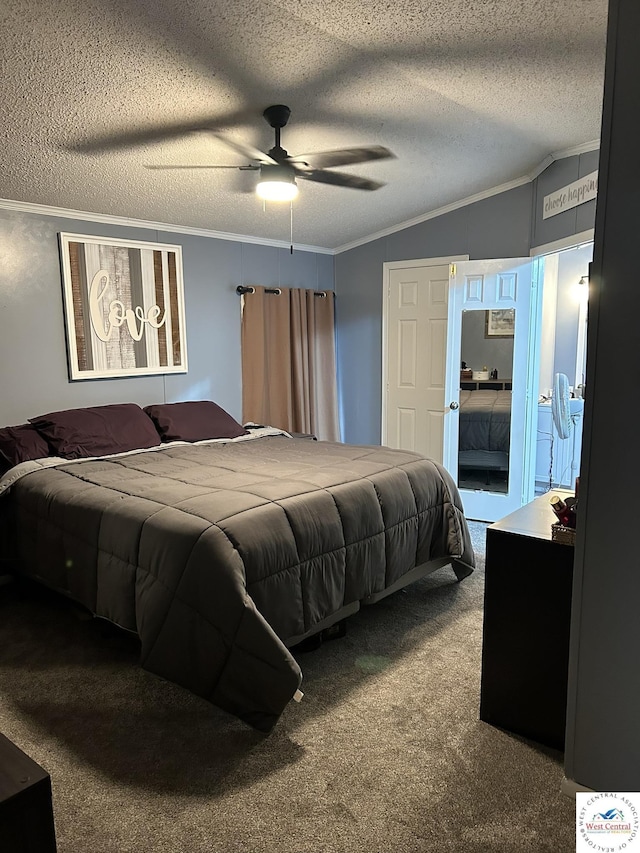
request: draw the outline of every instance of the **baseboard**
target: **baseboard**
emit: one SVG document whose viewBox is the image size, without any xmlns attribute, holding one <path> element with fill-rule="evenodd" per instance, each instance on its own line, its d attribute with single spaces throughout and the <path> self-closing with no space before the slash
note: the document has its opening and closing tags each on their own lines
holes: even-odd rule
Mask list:
<svg viewBox="0 0 640 853">
<path fill-rule="evenodd" d="M 561 793 L 570 798 L 575 800 L 575 795 L 579 792 L 594 793 L 593 789 L 587 787 L 565 777 L 563 777 L 561 784 Z"/>
</svg>

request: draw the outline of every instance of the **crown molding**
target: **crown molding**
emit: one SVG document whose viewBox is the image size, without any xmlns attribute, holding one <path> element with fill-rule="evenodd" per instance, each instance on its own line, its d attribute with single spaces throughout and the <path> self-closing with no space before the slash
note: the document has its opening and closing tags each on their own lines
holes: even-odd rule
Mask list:
<svg viewBox="0 0 640 853">
<path fill-rule="evenodd" d="M 553 162 L 573 156 L 578 156 L 599 149 L 600 145 L 600 140 L 596 139 L 570 148 L 554 152 L 549 155 L 529 173 L 532 180 L 534 179 L 553 163 Z"/>
<path fill-rule="evenodd" d="M 556 152 L 551 155 L 555 160 L 590 152 L 599 149 L 600 145 L 600 139 L 599 138 Z"/>
<path fill-rule="evenodd" d="M 448 204 L 411 219 L 357 240 L 335 248 L 330 248 L 294 243 L 295 250 L 320 254 L 335 255 L 398 232 L 466 206 L 519 187 L 531 182 L 555 161 L 599 149 L 600 140 L 596 139 L 576 146 L 549 154 L 532 170 L 518 178 Z M 133 227 L 208 238 L 290 249 L 290 242 L 178 225 L 62 208 L 39 204 L 5 199 L 0 199 L 0 209 L 11 210 L 39 215 L 82 220 L 126 227 Z"/>
<path fill-rule="evenodd" d="M 10 210 L 39 215 L 81 220 L 119 226 L 131 227 L 231 241 L 290 249 L 291 243 L 287 241 L 280 241 L 245 235 L 215 231 L 211 230 L 129 218 L 111 215 L 68 209 L 33 203 L 4 199 L 0 199 L 0 209 Z M 316 253 L 333 255 L 335 250 L 322 247 L 293 243 L 295 251 L 304 251 Z"/>
<path fill-rule="evenodd" d="M 451 203 L 414 218 L 371 235 L 341 246 L 334 250 L 335 255 L 341 253 L 413 226 L 438 217 L 460 208 L 521 186 L 530 182 L 528 175 L 514 180 Z"/>
<path fill-rule="evenodd" d="M 451 203 L 384 230 L 336 248 L 332 253 L 339 254 L 349 250 L 437 217 L 474 203 L 508 191 L 531 182 L 555 161 L 599 149 L 600 140 L 598 139 L 547 155 L 537 166 L 527 173 L 513 180 Z"/>
</svg>

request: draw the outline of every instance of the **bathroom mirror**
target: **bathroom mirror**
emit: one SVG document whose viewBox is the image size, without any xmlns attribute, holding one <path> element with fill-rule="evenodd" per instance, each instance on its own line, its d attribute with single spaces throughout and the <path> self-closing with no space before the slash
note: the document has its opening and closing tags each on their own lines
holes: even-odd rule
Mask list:
<svg viewBox="0 0 640 853">
<path fill-rule="evenodd" d="M 508 493 L 514 343 L 515 309 L 487 310 L 462 311 L 460 394 L 459 403 L 458 486 L 463 489 Z"/>
</svg>

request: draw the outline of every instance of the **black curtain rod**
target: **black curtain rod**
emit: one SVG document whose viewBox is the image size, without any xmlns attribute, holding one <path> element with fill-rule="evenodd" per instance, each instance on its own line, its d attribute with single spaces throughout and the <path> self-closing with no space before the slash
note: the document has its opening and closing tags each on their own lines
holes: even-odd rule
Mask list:
<svg viewBox="0 0 640 853">
<path fill-rule="evenodd" d="M 255 291 L 254 287 L 248 286 L 238 285 L 236 288 L 236 294 L 241 295 L 248 293 L 254 293 Z M 265 288 L 265 293 L 269 294 L 273 294 L 280 295 L 282 291 L 278 288 Z M 314 291 L 314 296 L 322 298 L 326 298 L 327 294 L 326 292 L 322 292 Z"/>
</svg>

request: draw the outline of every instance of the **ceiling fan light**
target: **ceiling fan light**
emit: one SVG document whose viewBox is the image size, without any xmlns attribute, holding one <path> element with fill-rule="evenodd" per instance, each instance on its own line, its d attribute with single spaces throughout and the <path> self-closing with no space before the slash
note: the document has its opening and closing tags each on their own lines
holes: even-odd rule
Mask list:
<svg viewBox="0 0 640 853">
<path fill-rule="evenodd" d="M 262 199 L 268 201 L 289 201 L 294 199 L 298 193 L 298 189 L 294 179 L 290 182 L 278 181 L 261 181 L 257 184 L 256 191 L 258 196 Z"/>
<path fill-rule="evenodd" d="M 268 201 L 290 201 L 296 197 L 298 193 L 298 189 L 293 171 L 280 166 L 275 165 L 273 166 L 263 166 L 261 170 L 261 176 L 260 180 L 256 186 L 256 193 L 262 199 Z"/>
</svg>

